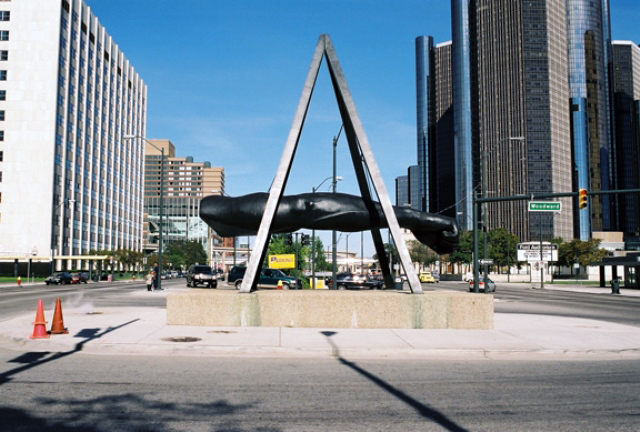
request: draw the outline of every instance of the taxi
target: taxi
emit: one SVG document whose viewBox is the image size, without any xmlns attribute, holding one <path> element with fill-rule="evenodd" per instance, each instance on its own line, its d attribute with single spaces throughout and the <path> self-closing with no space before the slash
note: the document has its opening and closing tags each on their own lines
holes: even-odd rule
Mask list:
<svg viewBox="0 0 640 432">
<path fill-rule="evenodd" d="M 431 272 L 427 271 L 423 271 L 419 273 L 419 281 L 422 283 L 434 283 L 436 282 Z"/>
</svg>

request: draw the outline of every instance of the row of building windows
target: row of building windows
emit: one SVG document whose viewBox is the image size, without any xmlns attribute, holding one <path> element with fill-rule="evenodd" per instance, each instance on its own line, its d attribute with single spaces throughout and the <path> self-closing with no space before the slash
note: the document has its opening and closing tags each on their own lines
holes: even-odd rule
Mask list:
<svg viewBox="0 0 640 432">
<path fill-rule="evenodd" d="M 0 21 L 10 21 L 10 11 L 0 11 Z M 0 30 L 0 41 L 9 41 L 9 30 Z M 0 61 L 8 61 L 8 50 L 0 50 Z M 7 81 L 7 70 L 0 70 L 0 81 Z M 6 90 L 0 90 L 0 101 L 6 100 Z M 0 121 L 5 121 L 5 111 L 0 109 Z M 4 131 L 0 131 L 0 141 L 4 141 Z M 3 160 L 3 152 L 4 151 L 0 150 L 0 162 L 4 161 Z M 2 182 L 2 171 L 0 171 L 0 182 Z M 10 1 L 8 0 L 0 0 L 1 1 Z"/>
</svg>

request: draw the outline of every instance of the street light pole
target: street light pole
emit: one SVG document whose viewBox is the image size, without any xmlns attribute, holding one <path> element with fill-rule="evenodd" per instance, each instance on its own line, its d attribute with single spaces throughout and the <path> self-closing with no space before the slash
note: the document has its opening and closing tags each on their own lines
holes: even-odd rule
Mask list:
<svg viewBox="0 0 640 432">
<path fill-rule="evenodd" d="M 161 283 L 162 266 L 163 238 L 163 234 L 164 228 L 163 224 L 164 208 L 164 188 L 165 156 L 164 147 L 158 147 L 144 137 L 137 135 L 126 135 L 122 137 L 123 140 L 140 139 L 146 142 L 157 150 L 161 152 L 160 176 L 159 205 L 159 232 L 158 255 L 158 271 L 156 276 L 157 280 L 157 289 L 162 290 Z"/>
<path fill-rule="evenodd" d="M 316 249 L 315 228 L 312 231 L 312 289 L 315 289 L 316 284 L 315 271 Z M 334 179 L 334 193 L 335 191 L 335 182 L 343 180 L 341 176 L 333 177 L 335 176 L 331 176 L 326 178 L 317 186 L 312 188 L 312 193 L 315 193 L 326 181 L 330 179 Z"/>
<path fill-rule="evenodd" d="M 337 248 L 336 231 L 332 229 L 332 284 L 331 289 L 336 290 L 337 288 L 336 273 L 337 275 Z M 342 124 L 338 134 L 333 140 L 333 175 L 332 192 L 336 194 L 337 186 L 337 143 L 340 135 L 343 128 Z"/>
</svg>

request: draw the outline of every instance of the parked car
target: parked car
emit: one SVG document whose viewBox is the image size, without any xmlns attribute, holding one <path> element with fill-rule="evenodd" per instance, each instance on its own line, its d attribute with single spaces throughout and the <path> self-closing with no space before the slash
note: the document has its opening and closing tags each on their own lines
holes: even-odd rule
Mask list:
<svg viewBox="0 0 640 432">
<path fill-rule="evenodd" d="M 479 291 L 486 292 L 486 287 L 488 290 L 488 292 L 495 292 L 496 288 L 495 284 L 491 279 L 487 278 L 479 281 L 478 285 Z M 469 288 L 470 292 L 474 292 L 474 282 L 472 279 L 469 283 Z"/>
<path fill-rule="evenodd" d="M 368 277 L 364 275 L 360 275 L 347 272 L 336 274 L 336 286 L 338 290 L 355 289 L 381 289 L 383 283 L 382 281 L 372 277 Z M 332 285 L 332 280 L 330 279 L 328 284 Z"/>
<path fill-rule="evenodd" d="M 222 281 L 226 280 L 225 279 L 225 274 L 223 270 L 222 269 L 218 269 L 214 271 L 217 277 L 217 280 Z"/>
<path fill-rule="evenodd" d="M 187 272 L 186 281 L 187 286 L 196 287 L 198 284 L 205 285 L 210 288 L 217 288 L 217 280 L 210 266 L 205 265 L 201 265 L 195 264 L 196 265 L 191 265 Z"/>
<path fill-rule="evenodd" d="M 46 285 L 54 284 L 58 285 L 59 284 L 71 284 L 72 282 L 72 276 L 70 273 L 66 272 L 60 272 L 46 278 L 45 281 Z"/>
<path fill-rule="evenodd" d="M 284 290 L 295 289 L 302 289 L 302 282 L 300 279 L 293 277 L 287 275 L 280 270 L 276 269 L 262 268 L 257 286 L 260 288 L 277 288 L 278 282 L 281 281 Z M 246 272 L 246 267 L 233 266 L 229 272 L 227 280 L 227 283 L 234 286 L 239 289 Z"/>
<path fill-rule="evenodd" d="M 83 272 L 80 272 L 72 274 L 72 279 L 71 283 L 74 284 L 87 283 L 88 279 L 88 274 Z"/>
<path fill-rule="evenodd" d="M 440 281 L 440 274 L 436 272 L 432 272 L 432 275 L 435 280 L 436 283 L 439 283 Z"/>
<path fill-rule="evenodd" d="M 433 275 L 430 271 L 423 271 L 419 273 L 419 281 L 422 283 L 435 283 L 436 281 Z"/>
</svg>

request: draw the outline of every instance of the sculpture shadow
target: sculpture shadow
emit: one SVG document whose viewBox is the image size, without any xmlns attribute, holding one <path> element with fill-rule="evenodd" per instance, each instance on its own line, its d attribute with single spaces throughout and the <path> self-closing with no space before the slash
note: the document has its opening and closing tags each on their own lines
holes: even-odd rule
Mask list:
<svg viewBox="0 0 640 432">
<path fill-rule="evenodd" d="M 326 337 L 329 344 L 332 348 L 332 352 L 339 362 L 371 381 L 379 387 L 398 399 L 411 407 L 423 417 L 436 423 L 446 430 L 453 432 L 468 432 L 468 430 L 459 425 L 442 413 L 435 409 L 430 407 L 405 393 L 359 366 L 355 363 L 343 358 L 338 347 L 331 338 L 331 337 L 338 333 L 333 331 L 322 331 L 321 333 Z"/>
<path fill-rule="evenodd" d="M 84 339 L 78 342 L 73 349 L 68 351 L 55 353 L 49 357 L 50 352 L 30 352 L 24 353 L 17 357 L 9 361 L 9 363 L 19 363 L 24 365 L 2 373 L 0 373 L 0 385 L 4 384 L 10 380 L 12 376 L 16 375 L 22 372 L 63 358 L 78 352 L 82 351 L 85 344 L 93 340 L 98 339 L 109 333 L 140 320 L 136 319 L 117 326 L 108 328 L 101 332 L 99 328 L 84 329 L 78 332 L 74 337 L 83 337 Z"/>
</svg>

